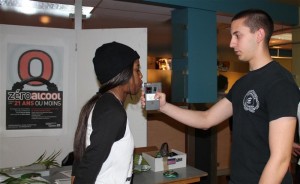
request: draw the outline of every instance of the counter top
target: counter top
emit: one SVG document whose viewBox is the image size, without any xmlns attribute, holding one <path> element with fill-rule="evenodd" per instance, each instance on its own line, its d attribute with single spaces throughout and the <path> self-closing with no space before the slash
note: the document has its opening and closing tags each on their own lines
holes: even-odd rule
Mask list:
<svg viewBox="0 0 300 184">
<path fill-rule="evenodd" d="M 167 178 L 163 176 L 163 171 L 158 172 L 154 172 L 150 170 L 146 172 L 142 172 L 137 174 L 134 174 L 133 179 L 133 183 L 136 184 L 163 184 L 170 183 L 174 184 L 178 183 L 183 184 L 198 182 L 199 182 L 201 177 L 206 176 L 207 176 L 207 173 L 190 166 L 189 166 L 182 168 L 174 169 L 172 169 L 178 173 L 178 177 L 176 178 Z M 69 171 L 73 168 L 70 166 L 63 166 L 65 167 L 58 168 L 54 168 L 50 169 L 50 176 L 46 177 L 42 177 L 51 183 L 55 183 L 55 180 L 68 178 L 68 177 L 60 172 L 65 171 Z"/>
<path fill-rule="evenodd" d="M 136 174 L 134 174 L 133 181 L 134 184 L 155 184 L 170 183 L 174 184 L 176 183 L 185 184 L 190 183 L 199 182 L 201 177 L 207 176 L 207 173 L 190 166 L 174 169 L 172 170 L 178 173 L 178 177 L 176 178 L 167 178 L 163 176 L 163 171 L 157 172 L 149 171 Z"/>
</svg>

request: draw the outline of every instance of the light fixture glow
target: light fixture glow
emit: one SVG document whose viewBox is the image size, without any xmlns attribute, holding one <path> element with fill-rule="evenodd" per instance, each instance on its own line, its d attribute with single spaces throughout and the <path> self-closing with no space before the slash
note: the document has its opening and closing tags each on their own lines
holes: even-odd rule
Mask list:
<svg viewBox="0 0 300 184">
<path fill-rule="evenodd" d="M 274 35 L 270 38 L 274 39 L 278 39 L 283 40 L 292 41 L 292 34 L 290 33 L 284 33 L 282 34 Z"/>
<path fill-rule="evenodd" d="M 75 14 L 75 6 L 73 5 L 69 5 L 54 3 L 42 2 L 27 0 L 0 0 L 0 9 L 6 10 L 9 11 L 16 11 L 20 13 L 32 15 L 33 14 L 45 14 L 64 17 L 69 17 L 70 14 Z M 91 16 L 90 12 L 92 11 L 93 7 L 89 7 L 83 6 L 82 9 L 82 13 L 87 19 Z"/>
<path fill-rule="evenodd" d="M 51 19 L 50 18 L 49 16 L 44 16 L 46 15 L 40 17 L 40 22 L 44 24 L 49 24 Z"/>
</svg>

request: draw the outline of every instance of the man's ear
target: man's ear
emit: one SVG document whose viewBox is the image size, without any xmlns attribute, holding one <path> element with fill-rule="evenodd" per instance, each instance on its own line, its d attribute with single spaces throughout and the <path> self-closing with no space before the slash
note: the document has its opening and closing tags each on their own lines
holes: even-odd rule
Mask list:
<svg viewBox="0 0 300 184">
<path fill-rule="evenodd" d="M 259 42 L 263 42 L 265 38 L 265 33 L 264 29 L 261 28 L 257 30 L 257 40 L 258 44 Z"/>
</svg>

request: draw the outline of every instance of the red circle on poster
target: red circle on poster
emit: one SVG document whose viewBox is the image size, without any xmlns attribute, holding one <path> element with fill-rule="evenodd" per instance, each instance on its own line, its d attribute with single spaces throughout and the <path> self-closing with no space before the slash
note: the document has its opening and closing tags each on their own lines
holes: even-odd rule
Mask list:
<svg viewBox="0 0 300 184">
<path fill-rule="evenodd" d="M 33 77 L 39 77 L 49 81 L 52 77 L 53 73 L 53 63 L 52 59 L 49 54 L 43 51 L 39 50 L 30 50 L 25 52 L 20 56 L 18 64 L 18 73 L 21 80 L 25 80 L 30 78 Z M 30 69 L 31 71 L 30 65 L 33 60 L 38 60 L 40 61 L 42 66 L 41 69 L 42 70 L 40 75 L 38 76 L 34 76 L 32 75 Z M 32 81 L 27 84 L 34 86 L 38 86 L 43 85 L 43 83 L 38 81 Z"/>
</svg>

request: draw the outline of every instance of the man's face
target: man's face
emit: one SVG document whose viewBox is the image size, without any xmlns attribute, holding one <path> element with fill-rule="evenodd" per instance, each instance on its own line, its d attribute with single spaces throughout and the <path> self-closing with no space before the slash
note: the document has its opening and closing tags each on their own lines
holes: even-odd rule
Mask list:
<svg viewBox="0 0 300 184">
<path fill-rule="evenodd" d="M 257 47 L 256 37 L 256 33 L 252 33 L 250 32 L 250 28 L 245 25 L 244 22 L 244 17 L 243 19 L 239 19 L 235 20 L 231 23 L 231 35 L 232 35 L 230 43 L 230 47 L 233 48 L 240 61 L 244 61 L 248 62 L 248 61 L 252 60 L 255 55 L 255 54 Z"/>
</svg>

